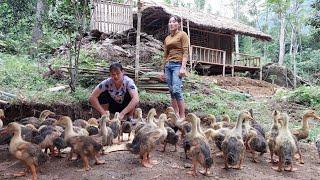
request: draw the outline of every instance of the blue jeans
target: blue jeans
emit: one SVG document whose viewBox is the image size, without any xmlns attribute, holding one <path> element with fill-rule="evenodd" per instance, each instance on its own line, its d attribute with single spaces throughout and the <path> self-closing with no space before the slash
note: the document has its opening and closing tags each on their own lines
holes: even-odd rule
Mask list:
<svg viewBox="0 0 320 180">
<path fill-rule="evenodd" d="M 169 91 L 171 96 L 171 99 L 176 99 L 177 101 L 181 101 L 183 100 L 182 87 L 182 79 L 179 75 L 180 69 L 182 64 L 181 63 L 181 62 L 168 61 L 165 66 L 165 75 L 167 83 L 169 87 Z"/>
</svg>

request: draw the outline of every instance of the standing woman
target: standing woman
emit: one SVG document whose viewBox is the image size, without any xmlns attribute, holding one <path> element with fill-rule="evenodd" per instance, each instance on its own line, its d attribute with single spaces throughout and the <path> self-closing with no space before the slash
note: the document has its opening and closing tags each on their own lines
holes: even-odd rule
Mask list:
<svg viewBox="0 0 320 180">
<path fill-rule="evenodd" d="M 186 74 L 186 65 L 188 58 L 189 42 L 188 35 L 183 31 L 182 31 L 180 26 L 181 20 L 178 16 L 171 16 L 168 25 L 170 33 L 165 39 L 164 44 L 164 57 L 163 61 L 164 67 L 164 73 L 160 75 L 162 79 L 166 79 L 167 84 L 168 84 L 171 97 L 171 104 L 174 109 L 176 113 L 181 119 L 185 119 L 185 105 L 182 92 L 182 79 Z"/>
</svg>

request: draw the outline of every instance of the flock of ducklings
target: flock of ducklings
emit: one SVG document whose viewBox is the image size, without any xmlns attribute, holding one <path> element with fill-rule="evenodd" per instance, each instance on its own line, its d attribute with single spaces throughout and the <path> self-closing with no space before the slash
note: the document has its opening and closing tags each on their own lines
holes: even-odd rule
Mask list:
<svg viewBox="0 0 320 180">
<path fill-rule="evenodd" d="M 301 129 L 289 130 L 288 125 L 289 121 L 289 117 L 286 113 L 282 113 L 278 111 L 273 111 L 273 124 L 267 135 L 262 127 L 253 116 L 252 110 L 242 111 L 239 115 L 235 125 L 231 123 L 228 115 L 223 114 L 219 123 L 213 114 L 206 117 L 211 126 L 205 131 L 200 127 L 200 119 L 194 113 L 189 113 L 184 120 L 178 118 L 172 107 L 168 107 L 158 118 L 155 118 L 157 114 L 153 107 L 148 113 L 145 120 L 142 116 L 142 110 L 138 107 L 135 112 L 136 118 L 132 121 L 121 121 L 117 112 L 111 120 L 109 112 L 99 119 L 92 118 L 87 121 L 80 119 L 73 121 L 67 116 L 62 116 L 57 120 L 48 116 L 56 114 L 46 109 L 41 113 L 39 118 L 29 117 L 22 119 L 18 122 L 12 122 L 3 128 L 4 111 L 0 108 L 0 144 L 9 144 L 9 151 L 16 158 L 24 163 L 27 167 L 27 171 L 13 174 L 16 176 L 25 176 L 28 170 L 32 173 L 32 179 L 38 179 L 37 173 L 38 167 L 49 159 L 48 149 L 52 157 L 61 156 L 61 150 L 70 147 L 71 149 L 67 159 L 71 160 L 77 158 L 81 158 L 83 162 L 83 167 L 86 171 L 90 169 L 88 157 L 92 157 L 95 161 L 96 165 L 105 163 L 97 158 L 101 154 L 105 154 L 103 146 L 110 146 L 115 142 L 120 143 L 123 139 L 123 133 L 129 133 L 128 140 L 133 130 L 134 136 L 132 142 L 126 144 L 127 149 L 135 154 L 138 154 L 142 165 L 146 167 L 151 167 L 158 163 L 150 158 L 150 153 L 155 149 L 157 144 L 162 143 L 164 152 L 168 143 L 174 145 L 176 152 L 178 142 L 181 142 L 185 153 L 186 157 L 192 159 L 193 169 L 187 173 L 196 176 L 197 172 L 196 168 L 199 163 L 204 169 L 201 173 L 205 175 L 210 174 L 209 170 L 213 163 L 212 154 L 210 146 L 213 142 L 224 159 L 224 169 L 232 168 L 241 170 L 246 150 L 252 154 L 252 161 L 257 162 L 256 152 L 262 154 L 266 153 L 268 147 L 271 157 L 271 162 L 275 164 L 274 155 L 279 156 L 278 167 L 272 167 L 278 171 L 294 171 L 293 164 L 293 160 L 298 154 L 299 163 L 304 164 L 298 142 L 299 140 L 308 138 L 310 128 L 308 122 L 311 119 L 316 119 L 320 121 L 320 116 L 313 110 L 306 110 L 303 116 Z M 320 135 L 315 142 L 320 157 Z"/>
</svg>

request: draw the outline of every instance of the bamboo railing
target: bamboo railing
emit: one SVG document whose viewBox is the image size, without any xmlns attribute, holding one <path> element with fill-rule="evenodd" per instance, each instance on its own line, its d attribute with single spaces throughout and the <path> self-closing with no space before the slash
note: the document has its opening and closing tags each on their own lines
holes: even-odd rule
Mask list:
<svg viewBox="0 0 320 180">
<path fill-rule="evenodd" d="M 237 53 L 233 52 L 233 63 L 235 66 L 250 67 L 254 68 L 255 67 L 259 68 L 261 64 L 261 58 L 259 57 L 246 54 L 242 53 Z"/>
<path fill-rule="evenodd" d="M 131 1 L 130 2 L 129 0 L 127 4 L 118 3 L 110 1 L 100 0 L 93 0 L 93 8 L 91 12 L 91 29 L 98 29 L 98 30 L 106 33 L 113 32 L 124 31 L 133 27 L 133 17 Z"/>
</svg>

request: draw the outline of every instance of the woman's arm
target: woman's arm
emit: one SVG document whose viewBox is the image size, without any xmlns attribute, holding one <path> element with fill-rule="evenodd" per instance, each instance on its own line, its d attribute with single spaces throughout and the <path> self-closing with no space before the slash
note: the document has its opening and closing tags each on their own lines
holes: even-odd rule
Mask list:
<svg viewBox="0 0 320 180">
<path fill-rule="evenodd" d="M 89 101 L 94 108 L 102 115 L 106 114 L 106 112 L 100 104 L 98 100 L 99 95 L 103 92 L 102 91 L 99 87 L 96 87 L 93 91 L 89 97 Z"/>
<path fill-rule="evenodd" d="M 134 108 L 138 105 L 139 101 L 139 97 L 137 89 L 133 89 L 129 91 L 130 97 L 131 95 L 131 100 L 127 106 L 120 112 L 119 118 L 122 119 L 123 119 L 124 116 L 133 110 L 134 110 Z"/>
<path fill-rule="evenodd" d="M 186 72 L 186 65 L 188 60 L 189 52 L 189 39 L 187 34 L 185 33 L 184 32 L 181 38 L 181 42 L 183 51 L 182 64 L 180 71 L 180 75 L 181 77 L 185 76 Z"/>
</svg>

